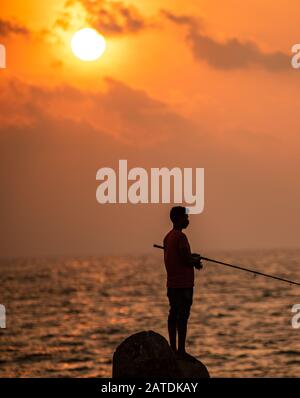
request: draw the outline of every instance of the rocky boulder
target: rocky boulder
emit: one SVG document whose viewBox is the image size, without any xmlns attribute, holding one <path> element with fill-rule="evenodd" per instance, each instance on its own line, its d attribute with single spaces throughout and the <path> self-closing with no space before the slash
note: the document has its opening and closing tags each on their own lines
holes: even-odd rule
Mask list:
<svg viewBox="0 0 300 398">
<path fill-rule="evenodd" d="M 205 378 L 210 377 L 206 367 L 199 361 L 191 356 L 191 360 L 181 359 L 177 359 L 170 347 L 167 340 L 159 334 L 152 331 L 144 331 L 135 334 L 125 339 L 117 348 L 113 356 L 113 368 L 112 377 L 115 378 L 180 378 Z"/>
</svg>

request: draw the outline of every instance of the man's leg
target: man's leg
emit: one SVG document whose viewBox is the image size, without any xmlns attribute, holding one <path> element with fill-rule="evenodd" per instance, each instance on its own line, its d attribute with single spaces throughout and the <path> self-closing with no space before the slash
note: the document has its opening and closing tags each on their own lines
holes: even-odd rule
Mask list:
<svg viewBox="0 0 300 398">
<path fill-rule="evenodd" d="M 187 326 L 190 313 L 190 309 L 192 304 L 193 294 L 193 290 L 194 289 L 191 288 L 187 289 L 183 289 L 182 292 L 181 304 L 180 307 L 178 319 L 178 353 L 183 355 L 186 353 L 185 348 L 186 339 L 187 331 Z"/>
<path fill-rule="evenodd" d="M 187 324 L 188 320 L 187 319 L 185 320 L 182 319 L 178 321 L 178 353 L 180 354 L 184 354 L 185 352 L 185 346 L 187 330 Z"/>
<path fill-rule="evenodd" d="M 175 352 L 176 352 L 176 318 L 175 321 L 169 313 L 168 322 L 168 329 L 170 345 L 171 349 Z"/>
<path fill-rule="evenodd" d="M 168 318 L 168 329 L 170 345 L 171 349 L 175 352 L 176 352 L 176 339 L 177 319 L 177 308 L 176 301 L 174 295 L 174 291 L 170 289 L 168 289 L 168 295 L 170 306 L 170 308 Z"/>
</svg>

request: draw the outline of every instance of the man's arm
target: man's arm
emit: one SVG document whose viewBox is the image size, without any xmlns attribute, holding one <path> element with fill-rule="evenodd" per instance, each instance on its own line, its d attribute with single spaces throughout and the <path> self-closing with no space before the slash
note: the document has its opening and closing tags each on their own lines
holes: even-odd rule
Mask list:
<svg viewBox="0 0 300 398">
<path fill-rule="evenodd" d="M 187 246 L 182 246 L 180 247 L 179 248 L 179 252 L 181 257 L 184 264 L 188 266 L 192 266 L 193 267 L 194 265 L 191 260 L 192 260 L 191 252 Z"/>
<path fill-rule="evenodd" d="M 188 265 L 186 266 L 194 267 L 199 270 L 203 268 L 203 265 L 201 261 L 201 256 L 198 254 L 190 254 L 189 250 L 185 248 L 181 248 L 180 250 L 180 254 L 183 260 L 184 264 Z"/>
<path fill-rule="evenodd" d="M 199 270 L 203 268 L 203 264 L 201 260 L 201 255 L 194 253 L 191 254 L 192 258 L 191 262 L 192 261 L 195 268 Z"/>
<path fill-rule="evenodd" d="M 191 267 L 196 267 L 194 268 L 200 269 L 202 268 L 201 259 L 199 255 L 196 255 L 191 253 L 189 244 L 185 235 L 184 237 L 180 240 L 179 247 L 179 252 L 184 264 Z"/>
</svg>

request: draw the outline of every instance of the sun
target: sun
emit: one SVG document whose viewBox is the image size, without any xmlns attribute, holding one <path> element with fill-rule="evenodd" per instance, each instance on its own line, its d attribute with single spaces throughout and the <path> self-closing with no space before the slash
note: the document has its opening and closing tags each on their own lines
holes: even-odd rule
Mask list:
<svg viewBox="0 0 300 398">
<path fill-rule="evenodd" d="M 104 37 L 94 29 L 90 28 L 83 28 L 74 34 L 71 40 L 71 47 L 73 52 L 76 57 L 83 61 L 94 61 L 98 59 L 102 56 L 105 51 L 106 47 L 106 43 Z"/>
</svg>

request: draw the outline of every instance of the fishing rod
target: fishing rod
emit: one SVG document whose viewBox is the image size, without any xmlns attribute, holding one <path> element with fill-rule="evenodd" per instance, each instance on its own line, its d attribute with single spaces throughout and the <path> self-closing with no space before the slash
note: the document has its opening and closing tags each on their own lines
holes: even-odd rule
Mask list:
<svg viewBox="0 0 300 398">
<path fill-rule="evenodd" d="M 246 268 L 240 266 L 234 265 L 205 257 L 202 256 L 197 254 L 200 258 L 202 260 L 208 261 L 211 262 L 233 268 L 248 272 L 253 274 L 258 275 L 288 283 L 300 286 L 300 283 L 286 279 L 278 277 L 273 275 L 267 274 L 257 271 L 256 271 Z M 164 247 L 160 245 L 154 244 L 153 247 L 158 248 L 164 250 Z"/>
</svg>

